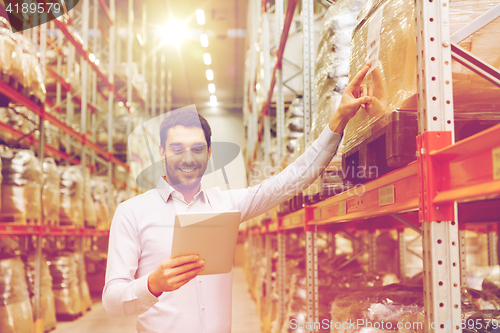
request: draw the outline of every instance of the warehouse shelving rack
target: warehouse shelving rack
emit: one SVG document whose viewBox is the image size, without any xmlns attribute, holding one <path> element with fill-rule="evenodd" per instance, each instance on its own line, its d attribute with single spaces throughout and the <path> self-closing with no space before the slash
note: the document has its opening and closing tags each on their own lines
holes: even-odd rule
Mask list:
<svg viewBox="0 0 500 333">
<path fill-rule="evenodd" d="M 369 229 L 368 245 L 370 269 L 374 269 L 374 228 L 382 227 L 398 229 L 400 276 L 404 276 L 405 246 L 400 227 L 408 227 L 421 233 L 423 242 L 424 282 L 424 297 L 426 321 L 440 323 L 434 328 L 425 327 L 428 331 L 451 332 L 461 331 L 460 325 L 445 325 L 445 323 L 460 323 L 461 317 L 460 287 L 466 287 L 465 260 L 465 222 L 487 222 L 489 265 L 499 264 L 496 252 L 497 235 L 489 222 L 498 222 L 498 215 L 494 212 L 500 193 L 500 124 L 456 143 L 453 139 L 454 125 L 451 62 L 452 58 L 496 85 L 500 87 L 500 72 L 458 46 L 459 42 L 496 18 L 500 16 L 499 4 L 451 36 L 449 30 L 449 2 L 445 0 L 436 1 L 416 0 L 417 26 L 417 53 L 419 133 L 417 140 L 417 161 L 374 180 L 312 205 L 304 205 L 304 209 L 279 217 L 266 215 L 253 219 L 246 230 L 248 238 L 250 262 L 259 262 L 259 255 L 265 254 L 267 261 L 266 295 L 270 295 L 271 237 L 277 237 L 279 254 L 277 267 L 278 301 L 278 322 L 280 327 L 284 320 L 285 276 L 285 233 L 289 230 L 302 230 L 306 232 L 307 322 L 318 321 L 317 312 L 318 308 L 316 231 L 320 227 L 341 228 L 356 223 L 359 228 Z M 277 111 L 284 106 L 280 97 L 282 86 L 280 71 L 282 54 L 279 53 L 271 88 L 277 80 Z M 487 210 L 486 217 L 471 217 L 478 208 Z M 276 10 L 278 17 L 282 12 L 282 1 L 276 0 Z M 303 9 L 306 14 L 312 0 L 303 0 Z M 289 33 L 285 25 L 283 35 Z M 277 112 L 278 122 L 281 115 Z M 278 140 L 280 128 L 278 123 Z"/>
<path fill-rule="evenodd" d="M 143 107 L 147 106 L 146 96 L 141 97 L 137 90 L 132 84 L 132 71 L 128 70 L 122 90 L 116 91 L 115 59 L 116 47 L 116 17 L 115 0 L 109 0 L 109 8 L 104 0 L 94 0 L 91 7 L 90 0 L 84 0 L 64 16 L 68 22 L 56 19 L 40 26 L 24 31 L 23 35 L 32 41 L 39 52 L 44 84 L 46 75 L 52 76 L 56 83 L 56 92 L 55 101 L 47 97 L 45 105 L 41 106 L 11 87 L 6 83 L 0 80 L 0 93 L 10 97 L 11 101 L 17 105 L 24 106 L 39 117 L 39 139 L 35 139 L 34 134 L 26 135 L 4 123 L 0 123 L 0 130 L 6 131 L 18 138 L 27 141 L 33 148 L 38 146 L 38 156 L 41 163 L 47 153 L 69 164 L 81 165 L 84 176 L 87 168 L 96 173 L 107 172 L 108 186 L 112 189 L 113 173 L 113 165 L 121 166 L 129 173 L 130 159 L 125 162 L 113 155 L 113 143 L 112 139 L 114 102 L 115 98 L 123 104 L 130 114 L 132 102 L 136 101 Z M 19 225 L 8 223 L 0 224 L 0 237 L 17 236 L 31 236 L 35 238 L 35 262 L 34 315 L 36 332 L 43 332 L 43 319 L 41 315 L 40 292 L 42 238 L 46 236 L 75 236 L 78 241 L 78 250 L 80 254 L 79 270 L 80 278 L 84 277 L 84 239 L 107 236 L 110 231 L 83 227 L 59 227 L 44 225 L 42 220 L 41 225 Z M 44 121 L 48 121 L 68 137 L 65 151 L 44 142 L 45 130 Z M 128 11 L 127 65 L 130 69 L 132 65 L 133 21 L 133 0 L 128 0 Z M 96 144 L 96 129 L 99 121 L 107 117 L 108 139 L 107 150 Z M 80 132 L 71 127 L 75 103 L 79 104 L 81 112 Z M 77 55 L 80 60 L 81 71 L 80 84 L 73 82 L 71 76 Z M 142 70 L 145 75 L 146 52 L 144 44 L 146 43 L 146 15 L 144 11 L 142 30 L 144 38 L 142 53 Z M 56 69 L 49 68 L 46 63 L 46 55 L 47 51 L 55 51 L 57 55 Z M 53 113 L 60 113 L 64 104 L 66 109 L 66 118 L 63 122 Z M 65 45 L 69 50 L 69 54 L 65 55 L 62 50 Z M 113 199 L 111 190 L 108 198 L 110 207 Z M 66 66 L 67 77 L 63 78 L 63 66 Z M 127 174 L 126 188 L 130 192 L 129 179 Z M 93 32 L 91 41 L 89 33 L 91 22 Z M 127 133 L 131 132 L 130 124 L 127 129 Z M 102 25 L 109 25 L 108 30 Z M 107 68 L 107 75 L 103 69 Z"/>
</svg>

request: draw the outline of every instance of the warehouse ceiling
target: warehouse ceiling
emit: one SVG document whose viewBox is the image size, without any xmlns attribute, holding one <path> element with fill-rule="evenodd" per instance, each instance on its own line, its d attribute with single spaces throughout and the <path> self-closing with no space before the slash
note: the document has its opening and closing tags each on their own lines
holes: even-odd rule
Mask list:
<svg viewBox="0 0 500 333">
<path fill-rule="evenodd" d="M 193 104 L 200 108 L 209 106 L 210 94 L 208 88 L 209 83 L 215 83 L 218 107 L 231 108 L 241 108 L 243 100 L 243 89 L 246 21 L 248 0 L 208 0 L 203 1 L 195 0 L 148 0 L 146 4 L 147 8 L 148 51 L 147 75 L 153 70 L 151 55 L 151 48 L 153 44 L 157 52 L 157 85 L 158 97 L 160 92 L 160 63 L 161 55 L 165 55 L 166 67 L 172 71 L 172 98 L 173 108 Z M 173 20 L 184 23 L 188 34 L 179 44 L 164 43 L 160 30 Z M 126 28 L 127 0 L 117 0 L 117 9 L 122 29 Z M 143 2 L 135 0 L 134 5 L 136 32 L 140 32 L 141 27 Z M 203 9 L 205 14 L 205 25 L 199 25 L 196 16 L 196 9 Z M 209 42 L 208 47 L 202 47 L 199 35 L 203 33 L 207 33 Z M 203 58 L 203 53 L 210 53 L 212 65 L 205 65 Z M 140 63 L 140 48 L 134 47 L 134 61 Z M 208 81 L 206 75 L 206 69 L 212 69 L 214 74 L 214 81 Z M 122 46 L 122 59 L 125 59 L 125 50 Z M 156 40 L 153 40 L 153 31 L 156 31 Z M 148 86 L 151 83 L 149 75 Z"/>
</svg>

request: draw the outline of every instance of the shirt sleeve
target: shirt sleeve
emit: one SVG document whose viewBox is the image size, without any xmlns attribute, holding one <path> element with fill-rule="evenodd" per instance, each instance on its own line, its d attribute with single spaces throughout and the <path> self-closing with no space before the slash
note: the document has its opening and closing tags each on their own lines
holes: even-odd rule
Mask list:
<svg viewBox="0 0 500 333">
<path fill-rule="evenodd" d="M 114 215 L 110 230 L 108 254 L 105 284 L 102 299 L 104 307 L 111 317 L 119 317 L 142 314 L 159 301 L 158 298 L 151 294 L 148 288 L 148 275 L 135 279 L 140 253 L 140 243 L 138 237 L 136 223 L 135 219 L 131 210 L 127 209 L 126 203 L 122 203 L 118 207 Z"/>
<path fill-rule="evenodd" d="M 300 191 L 308 187 L 324 170 L 336 153 L 341 137 L 338 133 L 333 132 L 327 125 L 320 135 L 318 139 L 314 141 L 306 151 L 291 164 L 278 174 L 264 181 L 257 185 L 241 190 L 231 191 L 232 200 L 234 200 L 236 209 L 240 210 L 242 214 L 242 222 L 259 215 L 288 199 L 292 197 Z"/>
</svg>

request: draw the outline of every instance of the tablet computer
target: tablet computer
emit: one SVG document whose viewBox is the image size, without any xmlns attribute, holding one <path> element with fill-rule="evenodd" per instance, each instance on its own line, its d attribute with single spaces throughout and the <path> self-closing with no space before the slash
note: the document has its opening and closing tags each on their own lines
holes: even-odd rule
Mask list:
<svg viewBox="0 0 500 333">
<path fill-rule="evenodd" d="M 235 250 L 241 217 L 241 212 L 237 211 L 228 211 L 224 212 L 190 213 L 180 213 L 176 215 L 172 246 L 171 257 L 175 257 L 183 255 L 198 254 L 205 262 L 205 266 L 200 275 L 229 273 L 232 269 Z"/>
</svg>

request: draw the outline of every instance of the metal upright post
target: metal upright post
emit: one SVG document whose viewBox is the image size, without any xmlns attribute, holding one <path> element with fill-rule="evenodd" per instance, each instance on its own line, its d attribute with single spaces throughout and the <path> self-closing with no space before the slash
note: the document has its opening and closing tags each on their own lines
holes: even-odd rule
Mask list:
<svg viewBox="0 0 500 333">
<path fill-rule="evenodd" d="M 272 235 L 268 232 L 266 232 L 265 237 L 265 246 L 266 268 L 266 287 L 265 291 L 266 299 L 266 309 L 265 313 L 267 313 L 267 323 L 270 319 L 271 309 L 272 291 L 271 287 L 272 281 L 271 277 L 272 271 L 272 246 L 271 241 Z"/>
<path fill-rule="evenodd" d="M 302 8 L 303 56 L 303 86 L 304 92 L 303 96 L 304 110 L 304 139 L 305 147 L 307 147 L 311 126 L 311 115 L 313 114 L 314 106 L 314 100 L 315 92 L 314 85 L 315 63 L 314 36 L 314 0 L 302 0 Z"/>
<path fill-rule="evenodd" d="M 278 326 L 280 329 L 283 324 L 285 319 L 286 309 L 286 235 L 282 229 L 281 231 L 281 218 L 278 222 L 278 232 L 277 236 L 278 248 L 278 261 L 277 274 L 278 282 L 277 280 L 278 290 Z"/>
<path fill-rule="evenodd" d="M 466 288 L 467 286 L 467 280 L 466 259 L 466 244 L 465 229 L 460 226 L 459 227 L 459 247 L 460 269 L 460 284 L 461 288 Z"/>
<path fill-rule="evenodd" d="M 127 139 L 130 134 L 132 129 L 132 123 L 133 117 L 132 113 L 135 109 L 131 108 L 133 100 L 132 74 L 133 58 L 132 47 L 133 49 L 133 41 L 135 37 L 133 31 L 134 15 L 133 0 L 128 0 L 128 17 L 127 60 L 127 106 L 133 111 L 129 112 L 127 126 L 126 131 Z M 128 172 L 126 174 L 126 188 L 127 198 L 131 198 L 130 189 L 130 176 Z M 130 154 L 126 153 L 126 159 L 127 165 L 130 165 Z"/>
<path fill-rule="evenodd" d="M 142 12 L 142 27 L 141 31 L 142 35 L 143 43 L 141 50 L 141 73 L 143 76 L 145 81 L 147 82 L 147 65 L 146 67 L 147 61 L 147 47 L 148 43 L 147 30 L 147 8 L 146 3 L 143 3 Z M 144 97 L 145 111 L 146 116 L 149 112 L 149 102 L 148 95 L 150 92 L 148 88 L 145 96 Z"/>
<path fill-rule="evenodd" d="M 424 275 L 424 302 L 426 321 L 425 329 L 429 332 L 461 332 L 461 302 L 460 279 L 459 235 L 455 203 L 435 205 L 433 200 L 439 190 L 440 172 L 433 160 L 432 152 L 454 143 L 454 124 L 450 38 L 449 25 L 449 0 L 428 1 L 424 0 L 416 0 L 416 24 L 417 87 L 419 122 L 419 135 L 417 139 L 417 162 L 421 187 L 419 193 L 419 213 L 423 231 Z"/>
<path fill-rule="evenodd" d="M 368 248 L 368 268 L 370 272 L 375 272 L 376 270 L 376 230 L 372 229 L 371 228 L 368 232 L 368 238 L 367 242 Z"/>
<path fill-rule="evenodd" d="M 318 261 L 317 244 L 316 240 L 317 234 L 316 226 L 312 227 L 308 226 L 306 232 L 306 276 L 307 292 L 306 296 L 307 302 L 307 322 L 312 323 L 319 322 L 318 277 Z M 313 327 L 307 330 L 310 333 L 317 333 L 318 329 L 314 324 Z"/>
<path fill-rule="evenodd" d="M 489 266 L 493 266 L 498 265 L 497 243 L 498 242 L 497 235 L 495 228 L 490 224 L 488 224 L 487 227 L 488 250 L 488 262 Z"/>
<path fill-rule="evenodd" d="M 115 0 L 109 0 L 109 7 L 110 15 L 114 23 L 110 27 L 109 44 L 109 52 L 108 75 L 108 80 L 113 87 L 114 83 L 114 73 L 115 39 L 116 28 L 115 27 Z M 113 121 L 114 99 L 114 94 L 113 90 L 110 90 L 108 101 L 108 152 L 112 154 L 113 148 L 113 143 L 112 139 L 113 133 Z M 113 207 L 112 182 L 112 177 L 113 167 L 112 161 L 108 161 L 108 185 L 109 189 L 108 198 L 110 207 Z"/>
<path fill-rule="evenodd" d="M 165 111 L 169 112 L 171 111 L 172 105 L 172 71 L 173 70 L 169 69 L 167 71 L 167 90 L 166 94 L 167 98 L 167 107 L 166 105 L 167 110 Z"/>
<path fill-rule="evenodd" d="M 406 278 L 406 247 L 405 234 L 404 229 L 398 229 L 398 256 L 399 260 L 398 262 L 399 274 L 399 278 L 402 283 L 404 283 Z"/>
<path fill-rule="evenodd" d="M 157 115 L 156 108 L 156 72 L 157 68 L 156 51 L 156 47 L 155 43 L 157 39 L 156 34 L 154 37 L 154 41 L 152 47 L 152 74 L 151 95 L 151 118 L 153 118 Z"/>
<path fill-rule="evenodd" d="M 34 309 L 35 331 L 37 333 L 43 333 L 43 318 L 41 306 L 41 286 L 42 264 L 42 236 L 37 236 L 35 243 L 35 256 L 34 260 L 35 264 L 34 281 Z M 41 84 L 45 84 L 46 74 L 46 62 L 47 30 L 47 23 L 45 23 L 40 26 L 40 61 L 42 76 L 42 80 Z M 39 118 L 39 139 L 38 156 L 41 167 L 43 166 L 44 154 L 45 135 L 44 116 L 40 115 Z M 43 206 L 43 201 L 42 199 L 40 208 L 41 212 L 41 224 L 44 225 Z M 46 14 L 42 14 L 41 19 L 46 21 Z M 41 189 L 41 194 L 43 194 L 43 189 Z"/>
<path fill-rule="evenodd" d="M 282 63 L 281 61 L 277 63 L 276 78 L 276 131 L 277 141 L 278 161 L 280 164 L 284 154 L 283 147 L 285 120 L 284 99 L 283 86 Z M 283 30 L 284 21 L 283 2 L 285 0 L 275 0 L 275 13 L 277 26 L 276 29 L 277 34 L 276 39 L 278 46 Z"/>
<path fill-rule="evenodd" d="M 97 35 L 98 28 L 98 11 L 99 7 L 98 0 L 93 0 L 93 17 L 92 21 L 93 25 L 93 31 L 92 40 L 93 38 L 92 48 L 97 59 L 101 59 L 101 51 L 98 45 L 98 33 Z M 97 73 L 94 71 L 92 71 L 91 76 L 91 96 L 93 106 L 97 105 Z M 92 141 L 95 142 L 97 141 L 96 119 L 96 112 L 92 112 L 91 117 Z M 94 149 L 91 152 L 91 165 L 95 166 L 96 156 Z"/>
<path fill-rule="evenodd" d="M 160 115 L 166 114 L 165 113 L 165 100 L 166 88 L 165 81 L 166 77 L 165 68 L 165 54 L 163 53 L 161 54 L 160 67 L 160 109 L 159 111 Z"/>
</svg>

